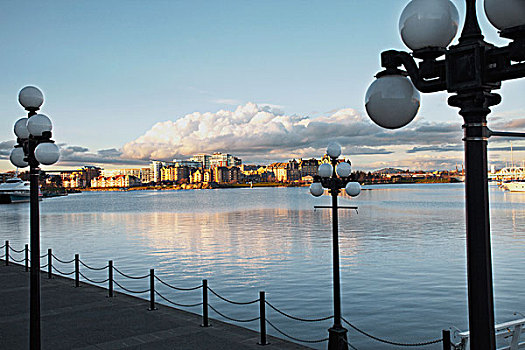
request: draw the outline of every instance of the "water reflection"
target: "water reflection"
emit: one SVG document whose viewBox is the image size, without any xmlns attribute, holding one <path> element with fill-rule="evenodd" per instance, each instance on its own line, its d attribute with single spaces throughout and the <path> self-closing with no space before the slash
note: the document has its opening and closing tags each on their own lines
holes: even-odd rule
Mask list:
<svg viewBox="0 0 525 350">
<path fill-rule="evenodd" d="M 305 317 L 322 317 L 332 313 L 331 213 L 328 209 L 313 210 L 314 205 L 330 205 L 330 197 L 312 198 L 306 188 L 282 188 L 171 192 L 162 191 L 89 193 L 42 201 L 42 248 L 52 247 L 57 256 L 68 260 L 77 252 L 89 265 L 102 266 L 111 258 L 121 270 L 133 275 L 145 275 L 151 267 L 168 282 L 183 287 L 194 287 L 206 277 L 214 290 L 234 300 L 252 300 L 258 298 L 258 290 L 265 290 L 271 303 L 292 314 Z M 350 210 L 340 211 L 340 238 L 343 314 L 357 325 L 382 337 L 413 341 L 439 337 L 441 330 L 452 326 L 467 328 L 465 253 L 464 189 L 462 184 L 372 186 L 355 199 L 341 197 L 340 205 L 359 205 L 359 215 Z M 525 260 L 523 253 L 525 218 L 525 196 L 514 196 L 490 187 L 496 313 L 497 321 L 506 321 L 525 304 L 523 264 Z M 19 248 L 28 242 L 28 205 L 0 206 L 0 236 Z M 329 324 L 298 324 L 270 313 L 271 322 L 299 338 L 324 338 Z M 257 317 L 257 308 L 235 308 L 211 299 L 212 306 L 235 318 Z M 200 293 L 174 293 L 159 285 L 161 293 L 181 303 L 199 303 Z M 350 336 L 357 348 L 388 349 L 351 331 Z M 128 288 L 144 289 L 143 281 L 125 281 Z M 257 330 L 258 324 L 247 325 Z"/>
</svg>

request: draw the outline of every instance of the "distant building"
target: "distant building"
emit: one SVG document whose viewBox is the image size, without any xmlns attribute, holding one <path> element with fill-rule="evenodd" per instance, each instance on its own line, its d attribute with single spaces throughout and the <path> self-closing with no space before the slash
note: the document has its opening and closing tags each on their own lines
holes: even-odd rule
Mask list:
<svg viewBox="0 0 525 350">
<path fill-rule="evenodd" d="M 98 167 L 92 166 L 85 166 L 79 170 L 69 171 L 64 171 L 60 173 L 60 175 L 62 182 L 62 186 L 66 188 L 83 188 L 90 187 L 91 181 L 94 178 L 100 176 L 102 169 Z"/>
<path fill-rule="evenodd" d="M 161 180 L 161 170 L 164 165 L 164 162 L 160 161 L 152 161 L 150 165 L 151 171 L 153 175 L 152 180 L 152 182 L 160 182 Z"/>
<path fill-rule="evenodd" d="M 299 168 L 299 164 L 294 160 L 284 163 L 273 163 L 269 165 L 267 169 L 273 173 L 276 181 L 281 182 L 286 182 L 297 181 L 301 179 L 301 174 Z"/>
<path fill-rule="evenodd" d="M 199 167 L 206 169 L 210 169 L 211 167 L 211 155 L 207 154 L 198 154 L 189 159 L 191 160 L 189 161 L 194 161 L 200 163 Z"/>
<path fill-rule="evenodd" d="M 301 177 L 314 176 L 318 174 L 319 161 L 317 159 L 311 158 L 313 159 L 305 159 L 307 160 L 300 159 L 299 162 L 298 166 L 300 173 Z"/>
<path fill-rule="evenodd" d="M 91 187 L 96 188 L 125 188 L 137 186 L 141 186 L 141 181 L 137 177 L 128 175 L 118 175 L 116 176 L 108 177 L 100 176 L 95 178 L 91 180 Z"/>
<path fill-rule="evenodd" d="M 242 164 L 242 160 L 239 158 L 235 157 L 230 154 L 224 154 L 219 152 L 215 152 L 211 157 L 210 164 L 211 167 L 224 166 L 239 166 Z"/>
<path fill-rule="evenodd" d="M 191 160 L 174 160 L 169 164 L 170 166 L 179 167 L 183 167 L 196 168 L 203 167 L 201 163 L 201 162 L 190 159 Z"/>
<path fill-rule="evenodd" d="M 193 167 L 183 166 L 170 166 L 161 168 L 161 181 L 166 181 L 179 182 L 183 180 L 189 180 L 190 175 L 191 173 L 191 169 L 195 169 Z"/>
<path fill-rule="evenodd" d="M 190 177 L 190 181 L 193 183 L 209 182 L 213 182 L 214 180 L 213 174 L 212 170 L 208 169 L 199 168 L 195 172 L 194 171 Z"/>
<path fill-rule="evenodd" d="M 145 168 L 141 168 L 140 171 L 140 179 L 143 184 L 147 184 L 151 182 L 154 182 L 153 178 L 153 174 L 151 170 L 151 168 L 147 167 Z"/>
</svg>

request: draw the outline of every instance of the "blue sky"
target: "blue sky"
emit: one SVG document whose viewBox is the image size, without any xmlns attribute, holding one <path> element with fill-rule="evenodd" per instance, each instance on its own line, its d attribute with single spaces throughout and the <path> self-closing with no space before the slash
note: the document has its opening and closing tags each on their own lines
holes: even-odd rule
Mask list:
<svg viewBox="0 0 525 350">
<path fill-rule="evenodd" d="M 338 139 L 356 168 L 369 169 L 390 166 L 433 169 L 451 168 L 462 159 L 461 120 L 456 110 L 447 106 L 445 93 L 423 96 L 422 107 L 414 124 L 396 132 L 387 132 L 372 125 L 364 112 L 364 95 L 379 67 L 380 52 L 388 48 L 405 49 L 398 32 L 398 17 L 408 0 L 290 1 L 58 1 L 39 2 L 6 0 L 0 3 L 0 36 L 2 79 L 0 86 L 0 170 L 12 169 L 7 158 L 14 122 L 25 114 L 17 103 L 17 93 L 24 85 L 33 84 L 43 89 L 46 101 L 42 109 L 54 122 L 54 138 L 63 150 L 60 167 L 69 168 L 91 163 L 110 168 L 141 164 L 152 158 L 180 158 L 202 151 L 222 151 L 241 156 L 247 163 L 283 160 L 292 157 L 319 157 L 331 138 Z M 493 110 L 493 125 L 520 130 L 525 113 L 522 97 L 525 81 L 503 83 L 503 103 Z M 491 162 L 500 166 L 509 159 L 508 141 L 491 142 Z M 478 12 L 486 39 L 499 45 L 504 44 L 479 8 Z M 262 113 L 266 122 L 248 126 L 247 121 Z M 521 160 L 520 143 L 514 142 L 514 159 Z M 463 1 L 454 1 L 463 19 L 464 7 Z M 189 124 L 198 124 L 198 138 L 194 135 Z M 340 125 L 332 134 L 328 125 Z M 307 131 L 303 125 L 314 122 Z"/>
</svg>

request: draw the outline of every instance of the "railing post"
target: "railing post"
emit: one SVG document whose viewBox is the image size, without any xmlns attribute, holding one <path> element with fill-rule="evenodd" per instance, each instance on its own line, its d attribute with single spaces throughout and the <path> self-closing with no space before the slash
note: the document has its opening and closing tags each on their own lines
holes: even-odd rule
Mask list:
<svg viewBox="0 0 525 350">
<path fill-rule="evenodd" d="M 9 242 L 7 239 L 5 242 L 5 266 L 8 266 L 9 264 Z"/>
<path fill-rule="evenodd" d="M 260 291 L 259 295 L 260 311 L 260 340 L 259 345 L 267 345 L 266 323 L 265 306 L 265 293 L 264 291 Z"/>
<path fill-rule="evenodd" d="M 79 287 L 79 254 L 75 254 L 75 287 Z"/>
<path fill-rule="evenodd" d="M 450 350 L 451 348 L 450 331 L 448 330 L 444 330 L 442 331 L 443 339 L 443 350 Z"/>
<path fill-rule="evenodd" d="M 152 311 L 157 309 L 155 306 L 155 295 L 154 276 L 154 269 L 150 269 L 150 306 L 148 310 Z"/>
<path fill-rule="evenodd" d="M 52 249 L 50 248 L 48 248 L 48 279 L 51 279 L 52 277 Z"/>
<path fill-rule="evenodd" d="M 29 245 L 27 244 L 25 244 L 25 250 L 24 248 L 25 254 L 25 271 L 28 272 L 29 268 Z"/>
<path fill-rule="evenodd" d="M 111 260 L 109 260 L 108 265 L 108 297 L 113 297 L 113 261 Z"/>
<path fill-rule="evenodd" d="M 208 296 L 207 291 L 208 293 L 208 286 L 207 281 L 208 280 L 204 279 L 202 284 L 203 292 L 203 322 L 201 326 L 204 327 L 209 327 L 208 312 Z"/>
</svg>

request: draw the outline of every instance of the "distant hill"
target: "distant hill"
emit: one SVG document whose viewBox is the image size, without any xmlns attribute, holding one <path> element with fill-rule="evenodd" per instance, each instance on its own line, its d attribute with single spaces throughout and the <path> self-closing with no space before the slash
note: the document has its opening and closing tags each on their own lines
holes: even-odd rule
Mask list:
<svg viewBox="0 0 525 350">
<path fill-rule="evenodd" d="M 402 169 L 392 168 L 382 168 L 384 169 L 377 170 L 372 173 L 377 174 L 394 174 L 403 173 L 406 171 Z"/>
</svg>

